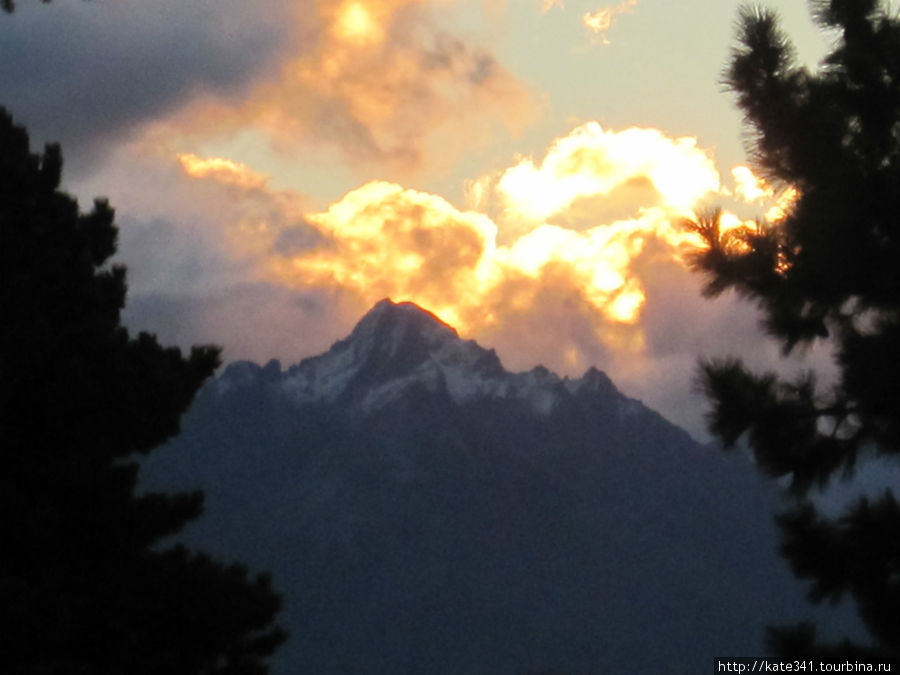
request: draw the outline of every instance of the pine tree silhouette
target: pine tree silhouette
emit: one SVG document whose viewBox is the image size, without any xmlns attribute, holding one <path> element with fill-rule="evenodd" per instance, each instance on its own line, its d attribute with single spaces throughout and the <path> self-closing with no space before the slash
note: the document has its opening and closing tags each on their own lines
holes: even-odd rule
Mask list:
<svg viewBox="0 0 900 675">
<path fill-rule="evenodd" d="M 14 0 L 0 0 L 0 9 L 1 9 L 8 13 L 12 13 L 15 9 L 16 5 Z M 40 0 L 44 3 L 48 3 L 52 1 L 51 0 Z"/>
<path fill-rule="evenodd" d="M 28 134 L 0 107 L 0 438 L 0 617 L 0 657 L 3 673 L 258 674 L 267 672 L 267 658 L 285 638 L 273 621 L 281 603 L 265 575 L 251 579 L 242 565 L 223 566 L 206 555 L 162 542 L 201 513 L 202 494 L 136 494 L 138 459 L 178 432 L 179 420 L 199 387 L 220 363 L 216 347 L 195 347 L 186 358 L 178 349 L 161 347 L 151 334 L 132 337 L 119 321 L 126 295 L 125 269 L 107 264 L 117 245 L 112 208 L 100 199 L 89 213 L 81 213 L 74 199 L 58 190 L 63 160 L 58 146 L 48 146 L 41 156 L 30 153 Z"/>
<path fill-rule="evenodd" d="M 731 288 L 759 304 L 767 331 L 788 351 L 825 339 L 832 344 L 840 377 L 834 385 L 820 386 L 813 372 L 789 382 L 772 373 L 752 374 L 737 358 L 701 362 L 701 382 L 712 403 L 711 428 L 729 447 L 746 438 L 761 469 L 773 477 L 789 477 L 797 504 L 778 518 L 783 537 L 782 550 L 797 575 L 811 582 L 810 598 L 816 602 L 850 596 L 871 634 L 871 644 L 821 644 L 811 624 L 769 629 L 769 648 L 780 655 L 866 656 L 900 657 L 900 508 L 890 492 L 875 501 L 862 497 L 837 519 L 822 517 L 807 498 L 810 489 L 851 471 L 867 455 L 896 456 L 900 450 L 900 142 L 900 22 L 875 0 L 821 0 L 811 3 L 816 22 L 837 38 L 833 49 L 815 74 L 797 65 L 790 43 L 772 12 L 747 8 L 739 16 L 739 39 L 725 77 L 750 125 L 753 157 L 762 175 L 778 188 L 794 187 L 800 195 L 782 222 L 723 231 L 716 211 L 690 224 L 706 243 L 694 263 L 707 278 L 706 293 L 711 297 Z"/>
</svg>

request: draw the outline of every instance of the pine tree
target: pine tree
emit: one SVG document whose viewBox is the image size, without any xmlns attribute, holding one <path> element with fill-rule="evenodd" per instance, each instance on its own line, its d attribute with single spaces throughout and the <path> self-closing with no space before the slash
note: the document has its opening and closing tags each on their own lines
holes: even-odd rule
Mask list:
<svg viewBox="0 0 900 675">
<path fill-rule="evenodd" d="M 179 420 L 198 388 L 220 363 L 216 347 L 194 347 L 186 358 L 177 348 L 164 348 L 146 332 L 132 338 L 119 321 L 126 294 L 125 269 L 107 263 L 117 248 L 113 211 L 105 201 L 97 201 L 89 213 L 81 213 L 75 200 L 59 190 L 62 162 L 59 146 L 48 146 L 41 156 L 30 153 L 28 134 L 0 107 L 0 481 L 0 657 L 3 673 L 80 674 L 254 674 L 267 672 L 267 660 L 285 636 L 273 621 L 281 603 L 264 574 L 251 580 L 242 565 L 224 566 L 206 556 L 163 541 L 201 513 L 202 494 L 136 494 L 138 459 L 178 432 Z"/>
<path fill-rule="evenodd" d="M 823 340 L 830 342 L 840 377 L 832 384 L 821 384 L 812 372 L 792 380 L 750 372 L 738 358 L 701 362 L 701 382 L 712 404 L 711 428 L 729 447 L 746 438 L 762 471 L 789 481 L 797 502 L 779 517 L 783 552 L 797 575 L 810 582 L 810 598 L 816 602 L 851 597 L 871 635 L 871 644 L 821 643 L 812 624 L 769 629 L 768 646 L 781 656 L 900 656 L 900 506 L 889 491 L 876 500 L 861 497 L 838 518 L 824 518 L 808 499 L 810 489 L 852 472 L 858 461 L 872 456 L 895 457 L 900 451 L 900 23 L 876 0 L 820 0 L 810 3 L 817 23 L 835 37 L 834 47 L 816 73 L 799 66 L 773 12 L 744 8 L 739 18 L 739 39 L 725 76 L 749 125 L 752 156 L 763 176 L 776 187 L 796 189 L 798 197 L 783 221 L 724 231 L 715 212 L 692 224 L 706 242 L 694 261 L 707 278 L 706 293 L 712 297 L 730 288 L 759 304 L 766 330 L 789 351 Z"/>
<path fill-rule="evenodd" d="M 14 0 L 0 0 L 0 9 L 1 9 L 8 13 L 12 13 L 15 9 L 16 5 Z M 52 0 L 40 0 L 44 3 L 48 3 Z"/>
<path fill-rule="evenodd" d="M 14 0 L 0 0 L 0 7 L 4 11 L 8 13 L 14 12 L 16 6 Z M 40 0 L 45 3 L 50 2 L 50 0 Z"/>
</svg>

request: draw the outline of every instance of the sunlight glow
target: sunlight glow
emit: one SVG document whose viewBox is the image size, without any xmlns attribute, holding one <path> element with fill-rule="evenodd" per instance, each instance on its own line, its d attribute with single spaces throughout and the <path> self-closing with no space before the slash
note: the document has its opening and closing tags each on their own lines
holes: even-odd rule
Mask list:
<svg viewBox="0 0 900 675">
<path fill-rule="evenodd" d="M 371 11 L 363 2 L 351 1 L 345 3 L 338 11 L 333 27 L 333 31 L 338 38 L 353 43 L 361 44 L 382 42 L 384 35 L 382 29 L 373 16 Z"/>
<path fill-rule="evenodd" d="M 611 318 L 622 323 L 630 324 L 636 322 L 639 316 L 642 307 L 646 299 L 644 292 L 634 284 L 629 287 L 627 287 L 615 296 L 609 305 L 606 313 Z"/>
</svg>

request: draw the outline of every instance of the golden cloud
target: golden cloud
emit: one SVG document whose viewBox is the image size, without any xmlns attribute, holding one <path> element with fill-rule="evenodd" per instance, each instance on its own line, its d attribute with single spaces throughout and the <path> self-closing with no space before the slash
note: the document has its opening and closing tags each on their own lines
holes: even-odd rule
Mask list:
<svg viewBox="0 0 900 675">
<path fill-rule="evenodd" d="M 317 0 L 312 12 L 303 4 L 304 17 L 298 17 L 294 53 L 285 54 L 280 64 L 238 101 L 208 98 L 198 101 L 168 126 L 170 135 L 224 136 L 240 130 L 261 129 L 281 150 L 293 152 L 307 144 L 334 144 L 358 162 L 376 163 L 381 171 L 401 175 L 431 162 L 446 165 L 457 151 L 491 139 L 499 130 L 516 135 L 534 118 L 540 106 L 527 87 L 493 57 L 489 50 L 453 37 L 431 13 L 425 0 Z"/>
<path fill-rule="evenodd" d="M 594 11 L 586 12 L 582 15 L 582 22 L 584 26 L 594 33 L 600 36 L 604 43 L 608 43 L 605 37 L 605 33 L 609 30 L 613 23 L 616 16 L 620 14 L 630 12 L 637 4 L 637 0 L 626 0 L 614 6 L 605 7 Z"/>
<path fill-rule="evenodd" d="M 418 302 L 471 336 L 489 333 L 515 316 L 524 317 L 539 305 L 561 300 L 589 326 L 595 340 L 627 350 L 642 348 L 641 313 L 648 295 L 642 276 L 650 259 L 679 260 L 691 237 L 674 224 L 702 197 L 719 189 L 718 176 L 708 155 L 690 138 L 671 139 L 654 129 L 605 130 L 592 122 L 555 141 L 540 163 L 526 157 L 500 173 L 476 182 L 483 204 L 501 204 L 497 214 L 478 206 L 462 210 L 439 196 L 376 180 L 344 195 L 324 211 L 308 213 L 291 206 L 291 192 L 269 190 L 259 177 L 249 181 L 247 169 L 221 160 L 181 159 L 183 169 L 194 177 L 246 192 L 247 198 L 232 230 L 252 240 L 243 245 L 257 259 L 260 278 L 295 288 L 339 289 L 358 298 L 363 308 L 383 297 Z M 627 193 L 629 199 L 643 198 L 630 205 L 630 216 L 604 221 L 592 216 L 592 210 L 574 208 L 585 200 L 617 199 L 618 190 L 636 183 L 651 187 Z M 266 222 L 267 207 L 260 203 L 260 193 L 268 194 L 270 219 Z M 579 363 L 577 350 L 570 344 L 568 362 Z"/>
<path fill-rule="evenodd" d="M 762 178 L 755 175 L 751 168 L 743 165 L 732 168 L 732 174 L 735 184 L 735 196 L 747 204 L 770 203 L 764 214 L 765 221 L 774 222 L 782 220 L 796 201 L 800 194 L 795 187 L 789 186 L 778 192 Z"/>
<path fill-rule="evenodd" d="M 194 178 L 209 178 L 226 185 L 232 185 L 247 189 L 262 189 L 266 187 L 269 179 L 267 175 L 257 172 L 242 164 L 225 158 L 203 158 L 191 153 L 181 153 L 176 156 L 185 173 Z"/>
<path fill-rule="evenodd" d="M 566 136 L 555 140 L 541 162 L 537 163 L 532 158 L 523 158 L 513 167 L 505 171 L 496 183 L 496 190 L 501 197 L 506 217 L 541 221 L 563 212 L 580 199 L 595 197 L 611 198 L 619 190 L 642 184 L 652 185 L 659 198 L 653 202 L 634 204 L 634 209 L 658 206 L 675 213 L 687 213 L 703 196 L 720 190 L 719 175 L 709 154 L 698 147 L 696 139 L 687 137 L 672 139 L 655 129 L 631 128 L 618 132 L 603 129 L 597 122 L 590 122 L 575 129 Z M 484 185 L 477 187 L 473 198 L 482 198 L 490 192 Z M 646 199 L 645 192 L 639 196 Z"/>
<path fill-rule="evenodd" d="M 270 271 L 281 282 L 293 286 L 340 287 L 362 298 L 365 304 L 372 304 L 380 298 L 411 299 L 445 317 L 448 321 L 466 324 L 471 304 L 459 299 L 480 295 L 492 272 L 489 268 L 496 227 L 487 217 L 471 212 L 461 212 L 438 196 L 407 189 L 392 183 L 379 181 L 369 183 L 349 193 L 324 212 L 308 215 L 306 220 L 318 228 L 325 241 L 322 247 L 296 255 L 271 259 Z"/>
<path fill-rule="evenodd" d="M 770 222 L 777 222 L 783 220 L 791 210 L 801 194 L 794 186 L 789 186 L 777 195 L 775 202 L 764 214 L 765 219 Z"/>
<path fill-rule="evenodd" d="M 364 45 L 381 43 L 385 36 L 383 28 L 385 12 L 389 13 L 391 6 L 385 7 L 385 2 L 375 5 L 357 0 L 350 0 L 339 5 L 331 20 L 331 32 L 338 41 Z"/>
</svg>

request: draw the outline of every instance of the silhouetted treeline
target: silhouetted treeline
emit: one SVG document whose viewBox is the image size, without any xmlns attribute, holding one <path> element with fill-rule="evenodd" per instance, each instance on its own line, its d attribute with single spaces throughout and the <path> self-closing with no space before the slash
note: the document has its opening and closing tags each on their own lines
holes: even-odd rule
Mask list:
<svg viewBox="0 0 900 675">
<path fill-rule="evenodd" d="M 189 355 L 161 346 L 151 334 L 130 335 L 119 321 L 126 295 L 125 269 L 108 263 L 117 246 L 111 206 L 99 199 L 89 212 L 81 212 L 74 199 L 58 190 L 63 162 L 59 147 L 51 145 L 40 155 L 30 153 L 28 134 L 0 107 L 0 446 L 0 659 L 2 672 L 56 674 L 265 673 L 267 660 L 285 636 L 273 622 L 281 604 L 266 575 L 250 578 L 241 565 L 224 566 L 206 555 L 163 543 L 202 511 L 202 494 L 135 494 L 139 459 L 179 432 L 179 420 L 199 387 L 220 363 L 216 347 L 194 347 Z"/>
</svg>

